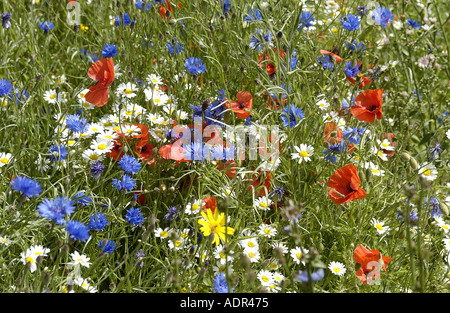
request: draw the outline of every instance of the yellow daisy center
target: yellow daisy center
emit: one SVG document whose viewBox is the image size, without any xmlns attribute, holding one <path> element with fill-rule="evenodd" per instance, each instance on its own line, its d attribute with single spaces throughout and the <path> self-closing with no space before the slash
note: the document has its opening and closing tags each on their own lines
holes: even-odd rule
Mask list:
<svg viewBox="0 0 450 313">
<path fill-rule="evenodd" d="M 106 144 L 100 144 L 98 147 L 98 149 L 103 150 L 107 148 Z"/>
<path fill-rule="evenodd" d="M 127 94 L 131 94 L 132 92 L 132 90 L 127 88 L 128 89 L 124 89 L 124 93 Z"/>
<path fill-rule="evenodd" d="M 94 154 L 93 154 L 88 157 L 92 160 L 96 160 L 100 157 L 98 155 Z"/>
<path fill-rule="evenodd" d="M 55 99 L 56 97 L 56 95 L 52 94 L 51 96 L 50 94 L 50 99 Z"/>
<path fill-rule="evenodd" d="M 423 172 L 424 175 L 426 176 L 430 176 L 431 174 L 431 170 L 427 169 L 426 168 Z"/>
<path fill-rule="evenodd" d="M 269 280 L 269 278 L 268 277 L 264 275 L 263 277 L 262 275 L 262 279 L 264 282 L 268 282 Z"/>
<path fill-rule="evenodd" d="M 261 207 L 267 208 L 266 207 L 268 206 L 266 202 L 262 202 L 258 205 Z"/>
<path fill-rule="evenodd" d="M 382 231 L 383 230 L 383 226 L 380 224 L 376 224 L 375 226 L 378 230 Z"/>
<path fill-rule="evenodd" d="M 34 263 L 34 259 L 31 257 L 27 257 L 26 260 L 28 262 L 31 264 L 33 264 Z"/>
<path fill-rule="evenodd" d="M 301 258 L 302 254 L 303 253 L 299 252 L 297 253 L 296 254 L 296 258 L 299 259 Z"/>
<path fill-rule="evenodd" d="M 301 157 L 308 157 L 309 155 L 307 151 L 300 151 L 299 154 Z"/>
<path fill-rule="evenodd" d="M 336 267 L 334 267 L 333 270 L 334 272 L 339 273 L 340 273 L 340 268 Z"/>
<path fill-rule="evenodd" d="M 6 158 L 2 158 L 1 160 L 0 158 L 0 162 L 3 162 L 1 163 L 6 164 L 10 161 Z"/>
</svg>

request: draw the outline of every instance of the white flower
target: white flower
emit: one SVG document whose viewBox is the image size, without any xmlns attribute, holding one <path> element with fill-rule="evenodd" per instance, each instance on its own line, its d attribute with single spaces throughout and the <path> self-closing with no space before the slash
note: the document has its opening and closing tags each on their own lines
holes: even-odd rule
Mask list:
<svg viewBox="0 0 450 313">
<path fill-rule="evenodd" d="M 333 261 L 329 263 L 328 267 L 332 273 L 339 276 L 343 276 L 346 272 L 346 269 L 343 263 Z"/>
<path fill-rule="evenodd" d="M 42 173 L 47 171 L 49 167 L 50 161 L 51 160 L 47 158 L 43 158 L 39 153 L 37 159 L 34 163 L 37 165 L 37 169 Z"/>
<path fill-rule="evenodd" d="M 12 159 L 13 159 L 12 154 L 8 153 L 0 152 L 0 167 L 2 167 L 10 163 Z"/>
<path fill-rule="evenodd" d="M 380 148 L 384 150 L 390 151 L 394 151 L 395 149 L 395 148 L 388 139 L 384 139 L 382 142 L 379 140 L 377 140 L 377 144 L 378 143 Z"/>
<path fill-rule="evenodd" d="M 429 181 L 432 181 L 436 179 L 437 177 L 438 171 L 437 171 L 435 166 L 431 163 L 427 163 L 429 164 L 421 164 L 419 168 L 419 175 L 425 179 Z"/>
<path fill-rule="evenodd" d="M 56 93 L 56 90 L 49 90 L 45 92 L 43 96 L 44 100 L 48 102 L 50 104 L 55 104 L 61 102 L 63 102 L 63 95 L 60 91 L 60 93 Z"/>
<path fill-rule="evenodd" d="M 96 141 L 93 142 L 90 147 L 96 154 L 100 155 L 102 154 L 111 152 L 114 146 L 112 141 L 110 140 L 102 139 L 98 139 L 97 137 Z"/>
<path fill-rule="evenodd" d="M 376 176 L 384 176 L 385 171 L 384 170 L 380 170 L 377 165 L 371 162 L 365 162 L 364 164 L 364 168 L 366 169 L 370 169 L 372 174 Z"/>
<path fill-rule="evenodd" d="M 121 83 L 118 87 L 116 93 L 123 98 L 132 98 L 136 96 L 135 90 L 136 91 L 137 91 L 137 87 L 136 84 L 130 82 L 126 83 Z"/>
<path fill-rule="evenodd" d="M 450 238 L 445 238 L 441 241 L 443 241 L 445 245 L 445 249 L 450 252 Z"/>
<path fill-rule="evenodd" d="M 263 286 L 269 286 L 273 284 L 274 284 L 274 280 L 273 273 L 270 272 L 266 270 L 262 270 L 258 273 L 257 277 Z"/>
<path fill-rule="evenodd" d="M 156 86 L 162 85 L 163 84 L 162 79 L 161 77 L 155 74 L 151 74 L 147 76 L 147 81 L 152 84 Z"/>
<path fill-rule="evenodd" d="M 104 154 L 97 153 L 97 152 L 91 149 L 86 149 L 82 154 L 83 159 L 88 162 L 91 163 L 98 161 L 102 161 L 104 157 Z"/>
<path fill-rule="evenodd" d="M 78 265 L 79 264 L 85 267 L 89 268 L 89 267 L 91 263 L 89 262 L 90 258 L 83 254 L 81 254 L 77 251 L 76 251 L 72 253 L 71 252 L 72 262 L 71 261 L 70 264 L 72 266 Z"/>
<path fill-rule="evenodd" d="M 300 146 L 294 146 L 294 149 L 298 152 L 296 153 L 291 153 L 291 158 L 294 159 L 298 159 L 299 165 L 303 161 L 307 162 L 311 161 L 311 158 L 310 158 L 314 152 L 314 148 L 312 146 L 304 144 L 300 144 Z"/>
<path fill-rule="evenodd" d="M 277 243 L 273 243 L 272 246 L 273 249 L 279 249 L 282 253 L 283 255 L 287 253 L 289 251 L 287 247 L 284 243 L 280 242 L 275 242 Z"/>
<path fill-rule="evenodd" d="M 88 280 L 80 277 L 76 278 L 75 277 L 74 282 L 75 284 L 81 287 L 85 290 L 89 291 L 91 293 L 96 293 L 97 291 L 97 289 L 89 284 Z"/>
<path fill-rule="evenodd" d="M 258 262 L 258 261 L 260 258 L 260 254 L 258 250 L 256 249 L 245 249 L 243 253 L 244 253 L 244 255 L 248 257 L 251 263 L 253 263 Z"/>
<path fill-rule="evenodd" d="M 447 139 L 450 139 L 450 128 L 448 131 L 447 129 L 446 135 Z"/>
<path fill-rule="evenodd" d="M 383 234 L 389 231 L 390 229 L 390 227 L 384 225 L 384 223 L 374 218 L 372 220 L 373 227 L 374 226 L 379 234 Z"/>
<path fill-rule="evenodd" d="M 256 199 L 255 199 L 253 204 L 254 208 L 264 210 L 269 210 L 272 203 L 272 201 L 268 196 L 264 196 Z"/>
<path fill-rule="evenodd" d="M 273 226 L 265 224 L 261 224 L 259 227 L 259 234 L 269 238 L 274 236 L 277 234 L 277 230 Z"/>
<path fill-rule="evenodd" d="M 319 108 L 321 110 L 327 110 L 329 106 L 329 103 L 323 98 L 321 98 L 321 100 L 320 98 L 316 104 Z"/>
<path fill-rule="evenodd" d="M 0 244 L 2 244 L 6 245 L 6 246 L 10 244 L 11 242 L 9 239 L 9 238 L 1 236 L 0 237 Z"/>
<path fill-rule="evenodd" d="M 450 225 L 445 222 L 442 217 L 438 216 L 436 216 L 435 219 L 435 223 L 446 233 L 449 231 L 450 227 Z"/>
<path fill-rule="evenodd" d="M 218 261 L 222 264 L 224 264 L 228 262 L 232 262 L 234 258 L 232 255 L 235 252 L 231 250 L 227 252 L 226 253 L 224 249 L 225 247 L 221 244 L 217 246 L 214 252 L 214 257 L 220 260 Z"/>
<path fill-rule="evenodd" d="M 296 247 L 290 250 L 290 254 L 294 261 L 295 262 L 300 265 L 300 261 L 304 266 L 305 264 L 305 263 L 302 259 L 303 254 L 307 254 L 309 251 L 310 250 L 306 249 L 300 247 Z"/>
<path fill-rule="evenodd" d="M 254 249 L 258 250 L 259 248 L 258 240 L 257 237 L 251 237 L 253 238 L 248 238 L 240 240 L 239 243 L 243 249 L 249 250 Z"/>
<path fill-rule="evenodd" d="M 174 239 L 176 240 L 169 239 L 168 245 L 170 249 L 180 250 L 186 246 L 186 242 L 185 240 L 181 238 Z"/>
<path fill-rule="evenodd" d="M 170 231 L 168 227 L 167 227 L 164 229 L 160 228 L 155 229 L 155 237 L 157 237 L 163 239 L 167 239 L 170 233 Z"/>
<path fill-rule="evenodd" d="M 186 214 L 190 215 L 199 213 L 203 206 L 203 200 L 201 199 L 197 200 L 196 199 L 193 203 L 189 203 L 186 205 L 185 212 Z"/>
</svg>

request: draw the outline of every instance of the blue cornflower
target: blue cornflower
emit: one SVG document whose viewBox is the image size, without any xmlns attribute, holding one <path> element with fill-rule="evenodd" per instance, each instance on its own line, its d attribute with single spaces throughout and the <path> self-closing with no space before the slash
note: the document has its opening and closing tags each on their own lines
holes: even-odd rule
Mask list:
<svg viewBox="0 0 450 313">
<path fill-rule="evenodd" d="M 120 15 L 117 15 L 114 22 L 115 26 L 127 25 L 125 26 L 127 26 L 131 24 L 134 24 L 134 20 L 132 21 L 129 16 L 128 13 L 124 13 L 123 16 L 123 18 L 120 17 Z"/>
<path fill-rule="evenodd" d="M 341 23 L 342 27 L 348 31 L 354 31 L 358 29 L 360 25 L 360 21 L 361 22 L 357 15 L 347 15 L 343 17 L 342 16 Z"/>
<path fill-rule="evenodd" d="M 103 230 L 109 223 L 103 213 L 96 213 L 92 215 L 88 224 L 88 227 L 90 230 L 103 231 Z"/>
<path fill-rule="evenodd" d="M 365 46 L 360 42 L 358 43 L 355 41 L 354 41 L 351 43 L 345 42 L 346 47 L 350 49 L 353 53 L 354 52 L 360 53 L 365 50 Z"/>
<path fill-rule="evenodd" d="M 205 72 L 206 71 L 206 67 L 201 59 L 193 57 L 186 58 L 185 65 L 188 72 L 194 75 L 198 75 Z"/>
<path fill-rule="evenodd" d="M 139 208 L 137 208 L 131 207 L 131 208 L 127 210 L 127 214 L 125 216 L 126 220 L 131 224 L 134 226 L 141 226 L 144 220 L 144 217 Z"/>
<path fill-rule="evenodd" d="M 429 153 L 430 158 L 434 159 L 438 159 L 439 157 L 440 152 L 442 151 L 441 144 L 440 146 L 439 142 L 435 142 L 434 146 L 431 148 L 430 149 L 430 155 Z"/>
<path fill-rule="evenodd" d="M 231 2 L 228 0 L 221 0 L 220 3 L 222 9 L 223 7 L 223 14 L 225 14 L 225 13 L 230 11 L 231 6 Z"/>
<path fill-rule="evenodd" d="M 168 52 L 171 54 L 179 54 L 183 52 L 184 50 L 184 44 L 182 44 L 174 37 L 172 41 L 172 42 L 167 44 Z"/>
<path fill-rule="evenodd" d="M 222 124 L 217 121 L 221 121 L 224 117 L 224 114 L 225 108 L 222 103 L 224 98 L 220 97 L 219 98 L 219 99 L 212 102 L 210 104 L 205 111 L 205 120 L 209 126 L 211 124 L 220 126 Z"/>
<path fill-rule="evenodd" d="M 325 154 L 325 159 L 333 163 L 337 162 L 337 158 L 336 155 L 341 154 L 347 151 L 348 147 L 347 143 L 344 141 L 340 141 L 342 142 L 330 145 L 329 143 L 329 147 L 328 150 L 321 151 L 323 152 L 321 153 Z"/>
<path fill-rule="evenodd" d="M 304 117 L 304 114 L 301 108 L 297 108 L 295 105 L 291 104 L 286 107 L 283 110 L 281 117 L 284 123 L 284 127 L 288 127 L 292 128 L 296 126 Z"/>
<path fill-rule="evenodd" d="M 4 79 L 0 79 L 0 97 L 8 95 L 13 89 L 13 87 L 12 83 L 8 80 Z"/>
<path fill-rule="evenodd" d="M 351 102 L 350 100 L 350 104 L 347 99 L 344 98 L 342 102 L 342 106 L 341 109 L 343 110 L 347 109 L 351 106 L 354 106 L 355 104 L 355 97 L 352 97 Z"/>
<path fill-rule="evenodd" d="M 107 57 L 112 57 L 116 56 L 118 52 L 117 50 L 117 46 L 113 44 L 107 44 L 103 46 L 102 52 L 102 56 L 106 58 Z"/>
<path fill-rule="evenodd" d="M 71 130 L 76 133 L 82 133 L 88 129 L 89 125 L 86 118 L 82 117 L 81 117 L 77 114 L 73 115 L 68 115 L 65 120 L 66 122 L 67 127 Z"/>
<path fill-rule="evenodd" d="M 184 150 L 184 158 L 188 160 L 201 161 L 203 161 L 206 154 L 203 150 L 205 149 L 205 148 L 202 142 L 194 142 L 187 145 L 183 146 Z"/>
<path fill-rule="evenodd" d="M 40 183 L 35 180 L 32 179 L 24 176 L 18 176 L 11 181 L 11 185 L 13 190 L 21 192 L 21 193 L 29 198 L 36 197 L 42 192 L 41 185 Z"/>
<path fill-rule="evenodd" d="M 43 202 L 38 205 L 37 210 L 40 215 L 44 217 L 52 220 L 61 225 L 65 222 L 64 220 L 65 216 L 73 213 L 75 209 L 74 202 L 68 198 L 64 197 L 57 197 L 54 199 L 44 199 Z"/>
<path fill-rule="evenodd" d="M 107 240 L 101 240 L 98 244 L 99 247 L 103 253 L 109 253 L 109 254 L 113 252 L 116 247 L 116 245 L 115 241 Z"/>
<path fill-rule="evenodd" d="M 141 165 L 139 161 L 137 159 L 130 155 L 124 155 L 118 163 L 119 166 L 127 173 L 131 174 L 135 174 L 141 169 Z"/>
<path fill-rule="evenodd" d="M 428 206 L 431 208 L 432 208 L 431 216 L 434 218 L 438 216 L 442 215 L 442 213 L 440 209 L 440 205 L 438 200 L 434 197 L 433 196 L 428 199 L 429 198 L 425 198 L 424 201 L 425 202 L 424 207 Z"/>
<path fill-rule="evenodd" d="M 358 15 L 362 16 L 366 16 L 367 14 L 367 10 L 366 6 L 359 6 L 357 7 Z"/>
<path fill-rule="evenodd" d="M 176 206 L 171 206 L 173 207 L 169 207 L 168 212 L 164 215 L 164 219 L 169 223 L 171 223 L 173 219 L 174 219 L 180 215 L 180 213 L 177 208 Z"/>
<path fill-rule="evenodd" d="M 391 24 L 394 17 L 393 13 L 388 9 L 383 7 L 377 7 L 377 8 L 373 10 L 373 13 L 372 17 L 376 23 L 382 26 L 382 27 L 386 27 L 389 24 Z"/>
<path fill-rule="evenodd" d="M 417 21 L 413 20 L 412 18 L 408 18 L 407 21 L 408 25 L 415 29 L 416 29 L 420 28 L 421 24 Z"/>
<path fill-rule="evenodd" d="M 294 48 L 291 58 L 290 67 L 292 72 L 295 69 L 298 63 L 297 53 L 296 48 Z"/>
<path fill-rule="evenodd" d="M 305 27 L 310 27 L 314 26 L 314 22 L 313 24 L 314 19 L 313 14 L 312 16 L 311 12 L 305 11 L 306 12 L 302 12 L 300 18 L 300 22 L 298 26 L 297 30 L 302 30 L 304 26 Z"/>
<path fill-rule="evenodd" d="M 272 40 L 272 34 L 269 30 L 266 35 L 263 35 L 261 29 L 256 29 L 255 32 L 255 34 L 250 34 L 250 40 L 249 38 L 250 44 L 249 42 L 249 47 L 254 50 L 260 51 L 263 46 L 264 42 L 270 44 Z M 262 41 L 258 39 L 262 37 L 264 41 L 263 43 Z"/>
<path fill-rule="evenodd" d="M 43 21 L 45 22 L 39 22 L 38 25 L 40 29 L 46 31 L 44 32 L 48 32 L 50 30 L 54 29 L 55 26 L 53 22 L 47 21 Z"/>
<path fill-rule="evenodd" d="M 213 285 L 212 289 L 217 293 L 227 293 L 229 292 L 228 288 L 228 284 L 226 280 L 225 273 L 223 272 L 217 273 L 213 281 Z M 234 288 L 235 287 L 231 288 L 231 292 L 233 292 Z"/>
<path fill-rule="evenodd" d="M 419 93 L 415 90 L 414 91 L 414 95 L 420 99 L 421 99 L 423 95 Z"/>
<path fill-rule="evenodd" d="M 11 21 L 10 23 L 11 14 L 9 12 L 6 12 L 2 13 L 2 26 L 3 28 L 7 28 L 11 27 Z"/>
<path fill-rule="evenodd" d="M 22 104 L 20 103 L 25 103 L 27 99 L 28 99 L 30 95 L 29 94 L 26 90 L 22 90 L 22 92 L 18 91 L 20 90 L 16 88 L 14 92 L 7 97 L 11 100 L 9 101 L 13 101 L 15 100 L 17 105 Z"/>
<path fill-rule="evenodd" d="M 349 142 L 355 144 L 359 144 L 362 135 L 363 135 L 366 128 L 364 127 L 359 128 L 357 127 L 351 128 L 353 127 L 348 127 L 343 133 L 344 138 Z"/>
<path fill-rule="evenodd" d="M 262 20 L 262 16 L 259 10 L 260 9 L 254 8 L 256 9 L 249 10 L 249 14 L 248 15 L 244 17 L 244 21 L 248 22 L 246 23 L 251 23 L 253 19 L 254 20 Z"/>
<path fill-rule="evenodd" d="M 130 191 L 135 187 L 136 183 L 136 182 L 133 178 L 126 174 L 124 174 L 122 178 L 122 180 L 114 179 L 112 181 L 113 186 L 118 190 L 122 190 L 124 189 L 128 191 Z"/>
<path fill-rule="evenodd" d="M 89 171 L 90 175 L 92 175 L 94 179 L 98 179 L 103 171 L 104 170 L 104 166 L 101 162 L 97 161 L 91 165 Z"/>
<path fill-rule="evenodd" d="M 322 279 L 323 279 L 325 274 L 323 269 L 321 268 L 320 268 L 316 271 L 311 273 L 311 280 L 314 281 L 319 281 Z M 297 280 L 303 283 L 308 283 L 309 281 L 309 279 L 307 271 L 306 270 L 304 271 L 299 271 L 299 272 L 297 276 Z"/>
<path fill-rule="evenodd" d="M 73 198 L 76 203 L 81 205 L 84 206 L 90 205 L 92 203 L 92 199 L 89 197 L 85 196 L 85 192 L 83 191 L 81 191 L 79 192 L 73 196 Z"/>
<path fill-rule="evenodd" d="M 141 10 L 143 8 L 144 2 L 145 1 L 139 0 L 135 2 L 135 7 L 136 5 L 137 9 Z"/>
<path fill-rule="evenodd" d="M 330 56 L 331 55 L 322 55 L 318 57 L 318 64 L 321 64 L 324 69 L 328 69 L 332 70 L 334 69 L 334 65 Z"/>
<path fill-rule="evenodd" d="M 52 155 L 50 157 L 52 161 L 61 162 L 67 157 L 68 153 L 67 149 L 63 146 L 58 144 L 55 144 L 50 147 L 47 153 L 51 154 Z"/>
<path fill-rule="evenodd" d="M 448 119 L 449 115 L 449 113 L 450 112 L 446 111 L 442 113 L 438 119 L 438 123 L 441 124 Z"/>
<path fill-rule="evenodd" d="M 76 220 L 71 220 L 66 222 L 66 230 L 72 239 L 77 240 L 84 242 L 86 242 L 89 237 L 89 230 L 87 226 L 81 222 Z"/>
<path fill-rule="evenodd" d="M 352 63 L 351 61 L 347 61 L 343 70 L 344 70 L 345 75 L 348 77 L 356 77 L 360 72 L 358 64 L 357 65 L 356 63 L 354 68 L 352 68 Z"/>
<path fill-rule="evenodd" d="M 283 187 L 280 185 L 281 186 L 277 186 L 274 190 L 269 193 L 269 197 L 277 196 L 277 201 L 279 202 L 281 201 L 283 197 L 285 192 Z"/>
<path fill-rule="evenodd" d="M 203 111 L 202 106 L 203 105 L 200 105 L 196 106 L 191 104 L 190 107 L 191 110 L 193 110 L 193 117 L 200 116 L 202 116 Z"/>
</svg>

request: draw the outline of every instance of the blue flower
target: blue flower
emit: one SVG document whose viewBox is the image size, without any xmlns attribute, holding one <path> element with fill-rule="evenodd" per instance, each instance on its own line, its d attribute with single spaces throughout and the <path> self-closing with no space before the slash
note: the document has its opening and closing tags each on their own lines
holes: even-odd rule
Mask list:
<svg viewBox="0 0 450 313">
<path fill-rule="evenodd" d="M 355 41 L 354 41 L 351 43 L 345 42 L 346 47 L 350 49 L 353 53 L 354 52 L 360 53 L 365 50 L 365 46 L 360 42 L 358 43 Z"/>
<path fill-rule="evenodd" d="M 15 98 L 15 100 L 17 105 L 18 105 L 25 102 L 29 97 L 29 93 L 25 90 L 22 90 L 21 94 L 19 91 L 20 90 L 16 88 L 14 92 L 7 97 L 11 100 L 9 101 L 14 101 Z"/>
<path fill-rule="evenodd" d="M 393 13 L 388 9 L 383 7 L 377 7 L 377 8 L 373 10 L 373 13 L 372 17 L 376 23 L 382 26 L 382 27 L 386 27 L 389 24 L 391 24 L 394 17 Z"/>
<path fill-rule="evenodd" d="M 172 41 L 172 43 L 168 43 L 167 45 L 168 51 L 170 54 L 179 54 L 183 52 L 184 50 L 184 45 L 177 41 L 178 40 L 174 37 Z"/>
<path fill-rule="evenodd" d="M 104 229 L 109 223 L 103 213 L 96 213 L 92 215 L 88 224 L 88 226 L 90 230 L 103 231 Z"/>
<path fill-rule="evenodd" d="M 52 220 L 61 225 L 65 223 L 64 219 L 66 215 L 70 215 L 74 212 L 75 208 L 73 201 L 68 198 L 64 197 L 57 197 L 54 199 L 44 199 L 43 202 L 38 205 L 37 210 L 40 215 L 44 217 Z"/>
<path fill-rule="evenodd" d="M 354 31 L 358 29 L 360 25 L 360 21 L 361 22 L 357 15 L 347 15 L 343 17 L 342 18 L 340 22 L 341 22 L 342 27 L 348 31 Z"/>
<path fill-rule="evenodd" d="M 343 133 L 344 138 L 349 142 L 355 144 L 359 144 L 359 143 L 361 139 L 361 135 L 363 135 L 365 130 L 365 127 L 360 128 L 356 127 L 352 128 L 353 127 L 348 127 Z"/>
<path fill-rule="evenodd" d="M 259 9 L 256 8 L 252 10 L 249 10 L 249 14 L 248 15 L 244 17 L 244 21 L 251 23 L 253 19 L 254 20 L 262 20 L 262 16 L 259 10 Z"/>
<path fill-rule="evenodd" d="M 11 14 L 9 12 L 6 12 L 2 13 L 2 26 L 3 28 L 7 28 L 11 27 L 11 21 L 10 23 Z"/>
<path fill-rule="evenodd" d="M 413 20 L 412 18 L 408 18 L 407 21 L 408 25 L 415 29 L 416 29 L 420 28 L 421 24 L 417 21 Z"/>
<path fill-rule="evenodd" d="M 66 122 L 67 127 L 71 130 L 76 133 L 82 133 L 88 129 L 89 125 L 86 118 L 80 116 L 76 114 L 74 115 L 68 115 L 65 120 Z"/>
<path fill-rule="evenodd" d="M 91 165 L 89 171 L 90 175 L 92 175 L 94 179 L 98 179 L 103 171 L 104 169 L 104 167 L 102 163 L 98 161 L 97 161 Z"/>
<path fill-rule="evenodd" d="M 291 58 L 290 67 L 292 72 L 295 69 L 298 63 L 297 54 L 296 48 L 294 48 Z"/>
<path fill-rule="evenodd" d="M 220 1 L 221 7 L 222 9 L 223 7 L 223 14 L 225 14 L 225 13 L 230 11 L 231 6 L 231 2 L 228 0 L 222 0 Z"/>
<path fill-rule="evenodd" d="M 330 56 L 331 55 L 322 55 L 318 57 L 318 64 L 322 64 L 322 66 L 324 69 L 328 69 L 332 70 L 334 69 L 334 65 Z"/>
<path fill-rule="evenodd" d="M 84 191 L 81 191 L 79 192 L 73 196 L 74 201 L 78 204 L 85 206 L 89 205 L 92 203 L 92 199 L 89 197 L 85 196 L 84 197 L 85 193 Z"/>
<path fill-rule="evenodd" d="M 298 26 L 297 30 L 302 30 L 304 26 L 305 27 L 310 27 L 314 26 L 314 22 L 313 24 L 314 19 L 313 14 L 312 16 L 311 12 L 305 11 L 307 12 L 302 12 L 300 18 L 300 22 Z"/>
<path fill-rule="evenodd" d="M 123 179 L 119 181 L 118 179 L 113 179 L 112 183 L 113 185 L 117 190 L 121 190 L 126 189 L 124 190 L 131 191 L 135 187 L 136 183 L 136 182 L 133 178 L 126 174 L 124 174 L 122 178 Z"/>
<path fill-rule="evenodd" d="M 225 273 L 223 272 L 217 273 L 213 281 L 213 285 L 212 289 L 217 293 L 227 293 L 229 292 L 228 288 L 228 284 L 225 277 Z M 234 288 L 235 287 L 231 288 L 231 292 L 233 292 Z"/>
<path fill-rule="evenodd" d="M 434 159 L 438 159 L 439 157 L 439 155 L 442 150 L 442 148 L 439 142 L 435 142 L 434 146 L 431 148 L 430 149 L 430 155 L 429 153 L 430 158 Z"/>
<path fill-rule="evenodd" d="M 131 208 L 127 210 L 127 214 L 125 216 L 126 220 L 131 224 L 134 226 L 141 226 L 144 220 L 144 217 L 139 208 L 137 208 L 131 207 Z"/>
<path fill-rule="evenodd" d="M 347 61 L 343 70 L 344 70 L 345 75 L 348 77 L 356 77 L 360 72 L 358 64 L 357 65 L 356 63 L 354 68 L 352 68 L 352 63 L 351 61 Z"/>
<path fill-rule="evenodd" d="M 42 192 L 41 185 L 40 183 L 35 180 L 29 178 L 24 176 L 18 176 L 12 181 L 11 182 L 12 189 L 20 192 L 29 198 L 36 197 Z"/>
<path fill-rule="evenodd" d="M 11 82 L 5 79 L 0 79 L 0 97 L 8 95 L 13 89 L 13 86 Z"/>
<path fill-rule="evenodd" d="M 118 163 L 119 166 L 127 173 L 131 174 L 135 174 L 141 169 L 141 165 L 139 161 L 140 160 L 138 160 L 132 156 L 128 155 L 124 155 Z"/>
<path fill-rule="evenodd" d="M 51 146 L 48 151 L 47 153 L 51 154 L 50 158 L 54 161 L 61 162 L 67 157 L 68 153 L 67 149 L 63 146 L 58 144 L 54 144 L 56 145 Z"/>
<path fill-rule="evenodd" d="M 281 117 L 284 123 L 284 127 L 288 127 L 292 128 L 296 126 L 304 117 L 304 114 L 301 108 L 294 107 L 296 106 L 291 104 L 286 107 L 283 110 Z"/>
<path fill-rule="evenodd" d="M 111 254 L 114 250 L 116 248 L 116 244 L 115 241 L 107 240 L 101 240 L 98 244 L 99 247 L 103 253 L 106 253 Z"/>
<path fill-rule="evenodd" d="M 433 218 L 443 215 L 440 209 L 440 205 L 438 200 L 434 197 L 430 197 L 429 199 L 427 198 L 424 199 L 425 205 L 424 203 L 424 207 L 428 205 L 428 206 L 432 208 L 432 212 L 430 213 Z"/>
<path fill-rule="evenodd" d="M 43 21 L 45 22 L 39 22 L 38 25 L 40 29 L 46 31 L 44 32 L 48 32 L 50 30 L 54 29 L 55 26 L 53 22 L 47 21 Z"/>
<path fill-rule="evenodd" d="M 174 219 L 180 215 L 180 213 L 177 208 L 176 206 L 171 206 L 173 207 L 169 207 L 168 212 L 164 215 L 164 219 L 169 223 L 171 223 L 173 220 Z"/>
<path fill-rule="evenodd" d="M 263 35 L 261 29 L 257 29 L 255 32 L 255 34 L 250 34 L 250 40 L 249 38 L 250 44 L 249 42 L 249 47 L 254 50 L 260 51 L 263 45 L 263 44 L 262 40 L 261 42 L 258 37 L 262 37 L 265 43 L 270 43 L 272 40 L 272 34 L 269 30 L 266 35 Z"/>
<path fill-rule="evenodd" d="M 115 26 L 120 26 L 125 25 L 127 26 L 131 24 L 134 24 L 134 19 L 132 22 L 131 20 L 128 14 L 129 13 L 124 13 L 123 16 L 123 18 L 120 17 L 120 15 L 117 15 L 114 22 Z"/>
<path fill-rule="evenodd" d="M 77 240 L 84 242 L 86 242 L 89 237 L 89 230 L 87 226 L 81 222 L 76 220 L 71 220 L 66 222 L 66 230 L 72 239 Z"/>
<path fill-rule="evenodd" d="M 188 57 L 190 58 L 186 59 L 185 64 L 187 71 L 192 74 L 197 75 L 205 72 L 206 71 L 206 67 L 201 59 L 193 57 Z"/>
<path fill-rule="evenodd" d="M 102 52 L 102 56 L 106 58 L 107 57 L 112 57 L 116 56 L 118 52 L 117 49 L 116 45 L 112 44 L 107 44 L 103 46 Z"/>
<path fill-rule="evenodd" d="M 314 272 L 311 273 L 311 281 L 315 281 L 313 282 L 319 281 L 324 278 L 325 274 L 323 269 L 321 268 L 320 268 Z M 304 271 L 299 271 L 299 272 L 297 276 L 297 280 L 303 283 L 308 283 L 309 281 L 309 279 L 307 271 L 306 270 Z"/>
<path fill-rule="evenodd" d="M 203 161 L 206 154 L 208 154 L 204 150 L 205 148 L 202 142 L 194 142 L 183 146 L 184 150 L 184 158 L 188 160 L 201 161 Z"/>
</svg>

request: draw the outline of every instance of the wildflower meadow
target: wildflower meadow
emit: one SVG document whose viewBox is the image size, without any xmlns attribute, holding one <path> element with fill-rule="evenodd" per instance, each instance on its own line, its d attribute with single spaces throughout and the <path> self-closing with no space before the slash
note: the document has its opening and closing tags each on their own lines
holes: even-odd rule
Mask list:
<svg viewBox="0 0 450 313">
<path fill-rule="evenodd" d="M 16 0 L 1 0 L 0 55 L 0 293 L 247 293 L 446 293 L 450 291 L 450 181 L 449 162 L 450 130 L 449 5 L 443 0 L 354 1 L 198 0 Z"/>
</svg>

